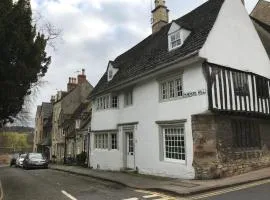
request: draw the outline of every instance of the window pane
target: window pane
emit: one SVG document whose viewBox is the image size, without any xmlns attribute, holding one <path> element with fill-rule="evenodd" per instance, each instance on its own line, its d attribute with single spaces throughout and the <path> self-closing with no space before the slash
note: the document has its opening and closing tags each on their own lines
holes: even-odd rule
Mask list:
<svg viewBox="0 0 270 200">
<path fill-rule="evenodd" d="M 160 96 L 162 100 L 171 99 L 177 97 L 181 97 L 183 96 L 183 92 L 182 79 L 181 77 L 177 77 L 177 78 L 161 83 L 160 88 Z"/>
<path fill-rule="evenodd" d="M 184 128 L 182 127 L 174 127 L 170 128 L 163 128 L 163 132 L 164 136 L 163 137 L 165 141 L 164 142 L 165 147 L 164 148 L 165 153 L 164 154 L 165 158 L 180 160 L 185 160 L 185 151 L 184 132 Z"/>
</svg>

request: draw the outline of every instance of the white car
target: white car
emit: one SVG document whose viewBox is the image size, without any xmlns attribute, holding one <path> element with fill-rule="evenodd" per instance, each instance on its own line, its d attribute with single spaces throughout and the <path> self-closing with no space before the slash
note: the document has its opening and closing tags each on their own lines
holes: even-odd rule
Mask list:
<svg viewBox="0 0 270 200">
<path fill-rule="evenodd" d="M 22 154 L 17 158 L 16 163 L 16 167 L 23 167 L 23 162 L 26 156 L 26 154 Z"/>
</svg>

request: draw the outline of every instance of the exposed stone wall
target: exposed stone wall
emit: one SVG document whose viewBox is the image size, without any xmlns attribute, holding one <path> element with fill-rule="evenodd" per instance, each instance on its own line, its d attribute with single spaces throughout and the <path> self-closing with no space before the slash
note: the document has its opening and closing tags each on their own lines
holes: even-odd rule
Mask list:
<svg viewBox="0 0 270 200">
<path fill-rule="evenodd" d="M 211 114 L 192 115 L 192 124 L 194 144 L 194 158 L 193 165 L 195 169 L 197 179 L 210 179 L 230 176 L 243 173 L 268 166 L 270 166 L 270 120 L 265 120 L 257 118 L 252 118 L 237 116 L 231 116 Z M 257 148 L 240 149 L 234 147 L 232 124 L 231 121 L 235 119 L 251 119 L 259 124 L 260 133 L 261 147 Z"/>
</svg>

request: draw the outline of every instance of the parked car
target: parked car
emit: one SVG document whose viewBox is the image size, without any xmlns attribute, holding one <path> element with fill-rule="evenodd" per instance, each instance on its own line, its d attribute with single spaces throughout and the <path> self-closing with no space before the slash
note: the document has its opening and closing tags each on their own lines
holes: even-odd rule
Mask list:
<svg viewBox="0 0 270 200">
<path fill-rule="evenodd" d="M 37 168 L 48 168 L 48 160 L 40 153 L 28 153 L 25 158 L 23 162 L 23 167 L 24 169 Z"/>
<path fill-rule="evenodd" d="M 10 163 L 10 167 L 13 167 L 11 166 L 16 165 L 16 161 L 20 154 L 18 153 L 14 153 L 11 158 Z"/>
<path fill-rule="evenodd" d="M 16 167 L 23 167 L 23 162 L 27 154 L 21 154 L 16 160 Z"/>
</svg>

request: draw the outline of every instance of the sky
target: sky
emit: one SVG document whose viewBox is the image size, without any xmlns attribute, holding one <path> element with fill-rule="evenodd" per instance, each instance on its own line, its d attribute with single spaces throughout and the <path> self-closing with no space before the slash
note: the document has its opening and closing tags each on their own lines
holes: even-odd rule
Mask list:
<svg viewBox="0 0 270 200">
<path fill-rule="evenodd" d="M 83 67 L 86 71 L 87 78 L 94 87 L 105 71 L 109 60 L 114 60 L 116 57 L 135 45 L 151 34 L 151 6 L 153 9 L 154 0 L 31 0 L 32 9 L 38 24 L 41 26 L 44 22 L 48 21 L 61 31 L 61 37 L 54 42 L 55 49 L 48 47 L 47 52 L 52 58 L 52 62 L 46 75 L 43 79 L 43 83 L 35 97 L 31 106 L 32 120 L 35 116 L 36 106 L 44 102 L 50 102 L 51 95 L 55 95 L 58 90 L 66 90 L 66 85 L 69 77 L 76 77 Z M 205 0 L 167 0 L 166 4 L 170 11 L 170 21 L 180 17 L 207 1 Z M 256 0 L 246 0 L 246 7 L 249 13 L 258 1 Z M 33 121 L 31 121 L 30 126 L 34 126 Z"/>
</svg>

